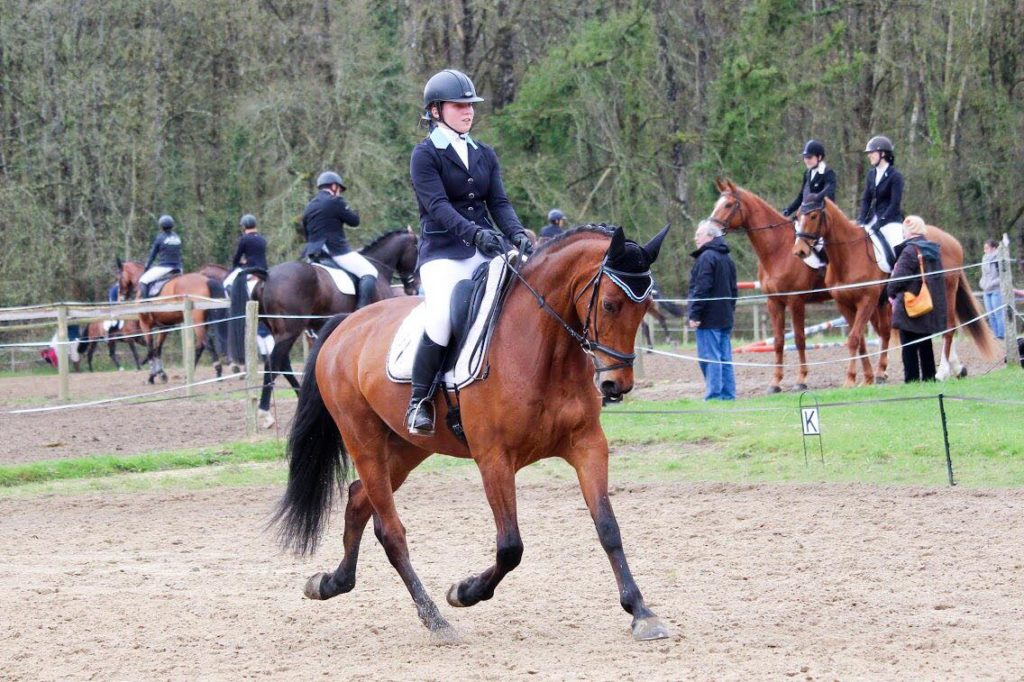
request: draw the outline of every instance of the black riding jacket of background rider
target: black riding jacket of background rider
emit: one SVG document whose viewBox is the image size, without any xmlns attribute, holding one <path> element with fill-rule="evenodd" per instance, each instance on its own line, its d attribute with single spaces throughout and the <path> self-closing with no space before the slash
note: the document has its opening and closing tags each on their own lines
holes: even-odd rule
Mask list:
<svg viewBox="0 0 1024 682">
<path fill-rule="evenodd" d="M 350 208 L 341 196 L 336 197 L 326 190 L 321 190 L 309 203 L 304 211 L 302 222 L 307 243 L 302 255 L 311 256 L 320 253 L 325 246 L 331 256 L 347 254 L 352 250 L 347 241 L 344 230 L 345 224 L 355 227 L 359 226 L 360 220 L 358 213 Z"/>
<path fill-rule="evenodd" d="M 788 217 L 794 214 L 810 195 L 817 194 L 835 201 L 837 178 L 835 171 L 831 167 L 826 166 L 824 173 L 817 173 L 811 178 L 812 169 L 805 170 L 801 190 L 791 204 L 783 211 L 783 215 Z"/>
<path fill-rule="evenodd" d="M 858 220 L 861 224 L 868 224 L 873 217 L 877 216 L 876 226 L 880 227 L 889 223 L 902 222 L 904 218 L 901 207 L 901 203 L 903 188 L 903 178 L 900 172 L 890 164 L 885 170 L 881 180 L 876 186 L 876 179 L 877 168 L 873 168 L 868 172 Z"/>
<path fill-rule="evenodd" d="M 182 243 L 180 236 L 171 230 L 158 234 L 154 240 L 144 269 L 148 270 L 154 264 L 179 270 L 183 270 Z"/>
<path fill-rule="evenodd" d="M 268 269 L 266 252 L 267 243 L 264 237 L 257 233 L 244 233 L 238 242 L 235 254 L 232 260 L 232 269 L 243 267 Z"/>
</svg>

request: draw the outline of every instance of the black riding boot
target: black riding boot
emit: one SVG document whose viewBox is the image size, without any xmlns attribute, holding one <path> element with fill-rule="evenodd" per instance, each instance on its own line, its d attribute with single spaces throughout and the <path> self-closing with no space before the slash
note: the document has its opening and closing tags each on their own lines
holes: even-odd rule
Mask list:
<svg viewBox="0 0 1024 682">
<path fill-rule="evenodd" d="M 368 305 L 372 302 L 376 289 L 376 284 L 377 278 L 374 276 L 364 276 L 359 279 L 357 286 L 357 295 L 356 310 L 360 309 Z"/>
<path fill-rule="evenodd" d="M 407 428 L 412 435 L 430 435 L 434 434 L 435 413 L 433 401 L 433 391 L 434 381 L 443 361 L 447 347 L 435 344 L 425 332 L 420 342 L 414 361 L 412 373 L 412 394 L 406 417 Z"/>
</svg>

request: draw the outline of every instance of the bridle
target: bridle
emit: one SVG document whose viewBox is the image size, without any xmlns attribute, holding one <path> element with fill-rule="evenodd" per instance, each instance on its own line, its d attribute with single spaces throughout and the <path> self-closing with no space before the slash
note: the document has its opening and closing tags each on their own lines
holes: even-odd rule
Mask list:
<svg viewBox="0 0 1024 682">
<path fill-rule="evenodd" d="M 734 203 L 729 212 L 724 219 L 719 219 L 712 215 L 704 220 L 717 226 L 722 230 L 723 234 L 728 234 L 730 231 L 729 225 L 736 214 L 742 210 L 742 204 L 736 192 L 732 190 L 720 192 L 720 196 L 728 196 L 732 198 Z M 791 223 L 792 219 L 784 218 L 783 220 L 757 227 L 747 227 L 746 231 L 751 232 L 771 229 Z"/>
<path fill-rule="evenodd" d="M 819 223 L 819 231 L 816 233 L 812 233 L 804 231 L 798 229 L 795 234 L 797 238 L 805 242 L 813 251 L 813 246 L 822 238 L 821 229 L 827 222 L 827 213 L 824 209 L 820 209 L 821 217 Z"/>
<path fill-rule="evenodd" d="M 581 331 L 577 331 L 568 323 L 546 302 L 545 297 L 534 289 L 508 259 L 507 255 L 502 256 L 510 269 L 537 301 L 539 307 L 556 320 L 594 362 L 597 374 L 633 367 L 636 353 L 625 353 L 600 343 L 596 312 L 596 306 L 601 280 L 607 275 L 611 281 L 624 290 L 629 298 L 638 303 L 646 299 L 653 287 L 653 281 L 647 292 L 639 299 L 616 279 L 623 276 L 651 275 L 649 270 L 644 273 L 629 273 L 618 271 L 608 266 L 606 257 L 595 274 L 573 299 L 574 306 L 591 289 L 590 299 Z M 595 353 L 601 353 L 617 360 L 614 364 L 604 364 Z M 592 328 L 593 336 L 589 336 Z"/>
</svg>

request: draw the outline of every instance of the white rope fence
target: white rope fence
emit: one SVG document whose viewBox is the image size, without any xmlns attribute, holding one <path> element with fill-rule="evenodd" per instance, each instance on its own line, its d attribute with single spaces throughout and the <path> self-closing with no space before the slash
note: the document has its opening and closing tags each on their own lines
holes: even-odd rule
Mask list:
<svg viewBox="0 0 1024 682">
<path fill-rule="evenodd" d="M 803 366 L 820 366 L 845 363 L 862 359 L 877 357 L 889 351 L 902 349 L 904 345 L 908 346 L 931 341 L 933 339 L 972 324 L 1008 307 L 1008 303 L 1003 305 L 991 311 L 984 313 L 953 327 L 914 341 L 909 344 L 898 344 L 889 346 L 886 350 L 880 350 L 832 360 L 815 361 L 804 363 Z M 801 363 L 770 363 L 735 361 L 724 361 L 701 358 L 685 354 L 659 350 L 649 347 L 637 347 L 637 350 L 642 350 L 654 354 L 683 360 L 713 364 L 751 367 L 772 368 L 799 368 Z"/>
<path fill-rule="evenodd" d="M 240 372 L 215 378 L 178 386 L 169 387 L 148 392 L 71 404 L 66 404 L 33 408 L 26 408 L 7 411 L 1 414 L 13 415 L 34 414 L 77 409 L 100 406 L 151 397 L 155 395 L 177 391 L 188 390 L 201 386 L 212 384 L 240 377 L 245 377 L 244 373 Z"/>
</svg>

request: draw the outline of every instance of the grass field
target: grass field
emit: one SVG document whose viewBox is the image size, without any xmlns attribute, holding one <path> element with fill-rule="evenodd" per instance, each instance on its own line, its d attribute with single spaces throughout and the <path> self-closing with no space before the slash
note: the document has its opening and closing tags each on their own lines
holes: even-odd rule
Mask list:
<svg viewBox="0 0 1024 682">
<path fill-rule="evenodd" d="M 808 438 L 808 460 L 805 464 L 799 412 L 799 395 L 781 394 L 726 404 L 695 400 L 633 401 L 604 410 L 603 423 L 612 446 L 612 479 L 622 481 L 691 480 L 765 482 L 857 482 L 885 485 L 947 485 L 947 475 L 938 394 L 944 393 L 953 470 L 957 484 L 971 487 L 1024 486 L 1024 374 L 1015 370 L 1004 370 L 951 383 L 838 389 L 818 392 L 824 461 L 820 459 L 817 439 Z M 0 495 L 173 486 L 251 485 L 284 481 L 283 441 L 230 442 L 219 447 L 128 456 L 98 456 L 0 467 Z M 572 478 L 573 472 L 561 461 L 543 461 L 521 473 L 522 477 Z M 425 471 L 442 472 L 473 467 L 472 462 L 437 456 L 420 467 Z M 962 401 L 966 396 L 1007 402 L 999 403 Z"/>
</svg>

